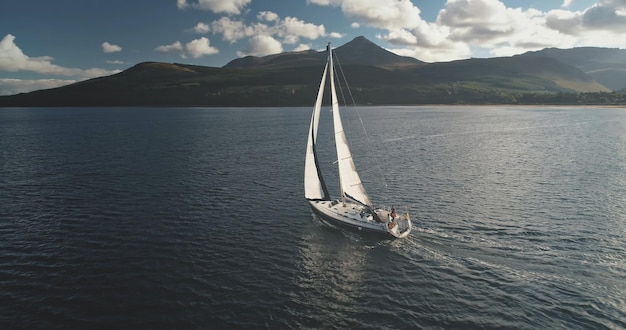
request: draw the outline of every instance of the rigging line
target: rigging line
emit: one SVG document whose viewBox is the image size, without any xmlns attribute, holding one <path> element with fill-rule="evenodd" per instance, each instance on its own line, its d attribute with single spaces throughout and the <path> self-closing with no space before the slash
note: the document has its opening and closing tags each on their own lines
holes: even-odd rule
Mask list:
<svg viewBox="0 0 626 330">
<path fill-rule="evenodd" d="M 368 148 L 373 155 L 378 154 L 374 152 L 370 138 L 361 116 L 360 112 L 357 106 L 347 80 L 339 59 L 334 52 L 333 57 L 336 63 L 336 67 L 339 69 L 338 74 L 336 79 L 340 82 L 339 75 L 343 79 L 343 83 L 344 83 L 351 100 L 352 108 L 354 108 L 356 112 L 365 136 L 366 138 Z M 385 189 L 388 189 L 387 179 L 382 167 L 379 157 L 374 157 L 376 164 L 384 183 Z M 343 100 L 347 108 L 348 104 L 345 99 L 341 83 L 338 83 L 339 89 Z"/>
</svg>

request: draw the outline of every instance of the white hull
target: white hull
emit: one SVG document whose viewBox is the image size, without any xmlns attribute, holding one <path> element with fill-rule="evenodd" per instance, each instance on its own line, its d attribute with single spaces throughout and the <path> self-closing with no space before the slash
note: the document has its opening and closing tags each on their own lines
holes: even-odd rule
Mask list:
<svg viewBox="0 0 626 330">
<path fill-rule="evenodd" d="M 386 210 L 379 209 L 375 209 L 378 220 L 374 217 L 369 209 L 358 204 L 348 202 L 344 204 L 340 201 L 308 201 L 314 213 L 323 221 L 332 225 L 360 232 L 379 235 L 391 238 L 403 238 L 409 235 L 412 227 L 412 224 L 408 215 L 398 215 L 393 219 Z"/>
</svg>

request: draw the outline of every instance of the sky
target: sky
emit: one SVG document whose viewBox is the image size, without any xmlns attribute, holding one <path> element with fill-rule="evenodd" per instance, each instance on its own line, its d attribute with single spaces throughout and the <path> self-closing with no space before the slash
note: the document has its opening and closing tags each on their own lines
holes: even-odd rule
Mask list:
<svg viewBox="0 0 626 330">
<path fill-rule="evenodd" d="M 0 96 L 60 86 L 96 77 L 117 73 L 144 61 L 154 61 L 220 67 L 237 58 L 249 55 L 262 56 L 281 52 L 311 49 L 323 50 L 328 42 L 339 47 L 358 36 L 364 36 L 382 47 L 399 55 L 410 56 L 426 62 L 438 62 L 480 57 L 508 56 L 550 47 L 569 48 L 584 46 L 626 48 L 626 0 L 131 0 L 0 0 Z"/>
</svg>

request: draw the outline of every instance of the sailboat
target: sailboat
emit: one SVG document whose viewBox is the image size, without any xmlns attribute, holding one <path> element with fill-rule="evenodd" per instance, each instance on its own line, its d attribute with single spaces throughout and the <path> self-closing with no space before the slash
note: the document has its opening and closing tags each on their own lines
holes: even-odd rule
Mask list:
<svg viewBox="0 0 626 330">
<path fill-rule="evenodd" d="M 391 238 L 403 238 L 408 236 L 412 228 L 412 224 L 408 212 L 401 214 L 396 212 L 395 208 L 379 208 L 375 207 L 367 194 L 356 169 L 343 127 L 335 87 L 335 77 L 333 61 L 333 53 L 330 44 L 327 47 L 328 55 L 311 118 L 308 135 L 305 162 L 304 180 L 305 196 L 314 214 L 324 222 L 333 226 Z M 341 195 L 340 199 L 331 199 L 322 174 L 317 152 L 317 136 L 322 103 L 327 77 L 329 78 L 335 142 Z"/>
</svg>

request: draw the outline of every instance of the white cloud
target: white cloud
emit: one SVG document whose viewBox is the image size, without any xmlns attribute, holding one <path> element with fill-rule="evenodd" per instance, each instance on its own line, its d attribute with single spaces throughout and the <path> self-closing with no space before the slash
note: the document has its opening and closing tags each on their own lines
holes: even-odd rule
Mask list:
<svg viewBox="0 0 626 330">
<path fill-rule="evenodd" d="M 257 19 L 272 23 L 272 25 L 256 22 L 258 23 L 247 24 L 241 20 L 234 20 L 229 17 L 223 17 L 211 23 L 211 31 L 215 34 L 221 34 L 223 39 L 232 43 L 236 42 L 244 38 L 263 35 L 281 38 L 283 43 L 294 44 L 298 42 L 300 38 L 305 38 L 314 40 L 327 35 L 323 24 L 319 25 L 308 23 L 294 17 L 288 17 L 281 19 L 274 12 L 262 12 L 257 15 Z"/>
<path fill-rule="evenodd" d="M 101 45 L 102 49 L 104 53 L 110 53 L 119 52 L 123 49 L 121 47 L 117 45 L 111 44 L 108 42 L 103 42 Z"/>
<path fill-rule="evenodd" d="M 422 20 L 420 16 L 420 9 L 413 4 L 410 0 L 307 0 L 308 3 L 327 6 L 339 6 L 345 15 L 356 20 L 356 24 L 363 24 L 384 29 L 413 28 Z"/>
<path fill-rule="evenodd" d="M 299 42 L 299 40 L 298 36 L 294 35 L 286 35 L 285 37 L 284 35 L 282 42 L 288 44 L 295 44 Z"/>
<path fill-rule="evenodd" d="M 228 17 L 223 17 L 218 20 L 211 22 L 211 30 L 214 34 L 221 33 L 223 39 L 232 43 L 236 42 L 246 37 L 252 36 L 256 34 L 261 34 L 266 32 L 267 26 L 263 24 L 249 25 L 251 26 L 246 25 L 243 21 L 233 20 Z"/>
<path fill-rule="evenodd" d="M 214 13 L 236 14 L 240 14 L 245 7 L 252 1 L 250 0 L 196 0 L 198 1 L 177 0 L 177 7 L 180 9 L 185 9 L 189 7 L 192 7 L 196 9 L 212 11 Z"/>
<path fill-rule="evenodd" d="M 503 56 L 549 47 L 600 46 L 625 48 L 626 44 L 626 0 L 599 0 L 592 6 L 583 11 L 571 11 L 567 9 L 572 5 L 573 0 L 563 0 L 561 9 L 544 12 L 538 10 L 507 7 L 502 0 L 447 0 L 436 21 L 428 22 L 420 18 L 420 9 L 408 0 L 306 0 L 310 4 L 340 7 L 345 15 L 355 22 L 351 25 L 354 29 L 364 25 L 382 30 L 378 37 L 396 47 L 393 52 L 427 61 L 449 60 L 472 56 L 474 50 L 489 51 L 492 55 Z"/>
<path fill-rule="evenodd" d="M 303 51 L 307 50 L 310 50 L 311 48 L 311 44 L 300 44 L 295 48 L 292 50 L 295 52 Z"/>
<path fill-rule="evenodd" d="M 620 47 L 622 48 L 626 46 L 626 1 L 620 0 L 604 0 L 597 3 L 583 11 L 551 10 L 545 14 L 545 26 L 570 40 L 570 46 L 587 46 Z"/>
<path fill-rule="evenodd" d="M 210 29 L 209 25 L 205 24 L 206 23 L 199 22 L 193 29 L 195 33 L 205 34 L 209 32 L 210 30 Z"/>
<path fill-rule="evenodd" d="M 345 37 L 345 34 L 343 34 L 336 32 L 331 32 L 331 33 L 327 35 L 332 38 L 339 39 Z"/>
<path fill-rule="evenodd" d="M 27 71 L 36 73 L 72 77 L 77 79 L 35 79 L 31 80 L 17 79 L 0 79 L 0 95 L 9 95 L 28 92 L 41 89 L 53 88 L 74 83 L 81 80 L 118 73 L 121 70 L 112 70 L 112 71 L 96 68 L 87 69 L 68 68 L 52 64 L 53 58 L 48 56 L 32 57 L 25 55 L 19 47 L 14 43 L 15 37 L 8 33 L 0 42 L 0 71 L 11 72 Z"/>
<path fill-rule="evenodd" d="M 626 11 L 626 2 L 622 0 L 602 0 L 583 11 L 572 11 L 565 9 L 558 9 L 545 12 L 534 9 L 508 8 L 500 0 L 448 0 L 445 8 L 441 11 L 437 21 L 438 25 L 448 27 L 450 31 L 449 38 L 456 42 L 465 42 L 473 48 L 489 49 L 491 54 L 497 56 L 506 56 L 549 47 L 567 48 L 577 46 L 626 46 Z M 571 5 L 571 1 L 564 1 L 563 8 Z"/>
<path fill-rule="evenodd" d="M 439 13 L 438 21 L 442 24 L 455 27 L 475 27 L 480 23 L 490 25 L 497 23 L 498 25 L 506 23 L 507 17 L 507 9 L 503 3 L 497 0 L 449 0 L 446 4 L 444 9 Z"/>
<path fill-rule="evenodd" d="M 283 28 L 286 33 L 289 34 L 307 38 L 313 40 L 326 35 L 325 29 L 324 25 L 316 25 L 311 23 L 307 23 L 297 18 L 293 17 L 286 17 L 281 23 L 281 28 Z"/>
<path fill-rule="evenodd" d="M 184 9 L 188 8 L 189 5 L 186 0 L 177 0 L 177 8 L 180 9 Z"/>
<path fill-rule="evenodd" d="M 439 13 L 437 24 L 441 27 L 446 27 L 449 32 L 447 38 L 456 43 L 464 43 L 473 49 L 487 49 L 493 56 L 508 56 L 547 47 L 565 47 L 572 46 L 573 39 L 554 30 L 546 25 L 546 13 L 534 9 L 508 8 L 500 0 L 449 0 L 444 9 Z"/>
<path fill-rule="evenodd" d="M 450 39 L 457 42 L 465 42 L 477 47 L 493 48 L 526 45 L 532 48 L 542 48 L 546 46 L 553 45 L 556 40 L 561 41 L 558 34 L 544 26 L 543 13 L 533 9 L 523 10 L 519 8 L 508 8 L 498 0 L 456 0 L 449 1 L 438 17 L 439 24 L 450 28 Z"/>
<path fill-rule="evenodd" d="M 164 45 L 156 47 L 155 50 L 158 52 L 168 54 L 182 54 L 183 52 L 183 48 L 182 44 L 178 41 L 175 42 L 169 45 Z"/>
<path fill-rule="evenodd" d="M 263 56 L 272 54 L 281 53 L 283 50 L 281 43 L 272 37 L 265 35 L 258 35 L 260 36 L 255 36 L 249 39 L 247 47 L 244 51 L 237 52 L 238 56 L 242 57 L 250 55 L 257 56 Z"/>
<path fill-rule="evenodd" d="M 400 48 L 394 48 L 393 52 L 406 56 L 412 56 L 425 61 L 436 61 L 440 58 L 444 60 L 448 60 L 471 54 L 469 47 L 461 42 L 450 40 L 450 28 L 437 23 L 430 23 L 422 19 L 420 15 L 421 10 L 408 0 L 313 0 L 308 0 L 308 3 L 323 5 L 339 6 L 346 16 L 356 21 L 350 27 L 357 28 L 364 25 L 378 28 L 387 31 L 378 37 Z"/>
<path fill-rule="evenodd" d="M 393 44 L 397 45 L 414 46 L 418 45 L 418 40 L 416 35 L 410 31 L 403 29 L 398 30 L 390 31 L 384 36 L 379 37 Z M 418 31 L 414 31 L 417 33 Z"/>
<path fill-rule="evenodd" d="M 124 62 L 119 60 L 107 60 L 106 63 L 109 64 L 113 64 L 120 65 L 124 64 Z"/>
<path fill-rule="evenodd" d="M 419 25 L 411 29 L 397 29 L 389 30 L 386 34 L 377 36 L 393 45 L 403 47 L 394 49 L 393 52 L 400 55 L 407 56 L 411 56 L 427 62 L 446 61 L 467 57 L 471 55 L 470 47 L 464 41 L 456 41 L 451 38 L 450 30 L 448 27 L 432 23 L 421 21 Z"/>
<path fill-rule="evenodd" d="M 221 35 L 223 40 L 233 43 L 248 38 L 248 42 L 247 49 L 238 52 L 238 56 L 255 55 L 264 55 L 276 53 L 282 51 L 282 44 L 294 45 L 300 43 L 300 38 L 314 40 L 327 36 L 334 38 L 340 38 L 344 36 L 335 32 L 328 35 L 323 24 L 318 25 L 301 20 L 295 17 L 290 17 L 280 18 L 276 13 L 269 11 L 262 11 L 255 16 L 259 22 L 247 23 L 242 20 L 237 20 L 226 16 L 214 21 L 210 23 L 210 29 L 212 33 Z"/>
<path fill-rule="evenodd" d="M 309 4 L 323 5 L 327 6 L 332 4 L 331 3 L 334 1 L 328 0 L 307 0 L 308 5 Z"/>
<path fill-rule="evenodd" d="M 279 17 L 278 16 L 276 13 L 269 11 L 263 11 L 258 13 L 257 17 L 259 20 L 271 22 L 272 21 L 277 21 Z"/>
<path fill-rule="evenodd" d="M 610 7 L 621 10 L 625 10 L 626 8 L 626 1 L 622 0 L 598 0 L 598 5 L 603 6 Z"/>
<path fill-rule="evenodd" d="M 0 71 L 12 72 L 27 71 L 44 74 L 48 74 L 72 77 L 81 78 L 91 78 L 113 74 L 120 71 L 116 70 L 111 71 L 98 68 L 84 69 L 72 68 L 68 68 L 56 65 L 52 63 L 53 58 L 48 56 L 36 57 L 30 57 L 24 54 L 20 48 L 14 43 L 15 37 L 8 33 L 0 42 Z"/>
<path fill-rule="evenodd" d="M 19 79 L 4 79 L 0 78 L 0 95 L 11 95 L 21 93 L 25 93 L 37 90 L 54 88 L 59 87 L 77 82 L 77 80 L 48 79 L 25 80 Z"/>
<path fill-rule="evenodd" d="M 548 12 L 546 16 L 546 26 L 551 29 L 558 31 L 565 34 L 575 34 L 579 31 L 582 26 L 582 13 L 578 12 L 573 12 L 565 10 L 553 10 Z"/>
<path fill-rule="evenodd" d="M 177 41 L 171 44 L 159 46 L 155 48 L 155 51 L 165 54 L 172 54 L 180 56 L 182 58 L 187 58 L 189 55 L 193 58 L 198 58 L 207 55 L 211 55 L 219 53 L 219 50 L 216 48 L 211 46 L 209 39 L 205 37 L 201 37 L 201 38 L 193 40 L 184 45 L 179 41 Z"/>
<path fill-rule="evenodd" d="M 583 15 L 583 25 L 587 27 L 594 28 L 603 28 L 626 23 L 626 16 L 618 15 L 616 12 L 615 8 L 610 7 L 602 5 L 596 5 L 586 10 Z"/>
<path fill-rule="evenodd" d="M 193 40 L 185 45 L 187 51 L 193 58 L 197 58 L 201 57 L 205 55 L 211 55 L 215 54 L 219 52 L 219 50 L 211 46 L 209 40 L 205 37 Z"/>
</svg>

